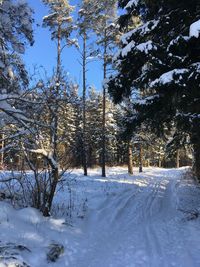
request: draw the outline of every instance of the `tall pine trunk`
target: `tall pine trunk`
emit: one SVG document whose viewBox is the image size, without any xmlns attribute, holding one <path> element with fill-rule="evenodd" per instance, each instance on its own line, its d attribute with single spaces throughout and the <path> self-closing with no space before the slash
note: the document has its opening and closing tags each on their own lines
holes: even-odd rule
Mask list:
<svg viewBox="0 0 200 267">
<path fill-rule="evenodd" d="M 133 163 L 132 148 L 132 144 L 130 141 L 128 144 L 128 173 L 132 175 L 133 173 Z"/>
<path fill-rule="evenodd" d="M 57 47 L 57 65 L 56 74 L 58 82 L 60 82 L 61 68 L 61 27 L 59 24 L 58 28 L 58 32 L 57 39 L 58 42 Z"/>
<path fill-rule="evenodd" d="M 106 177 L 106 89 L 104 84 L 103 87 L 103 110 L 102 127 L 102 177 Z M 103 73 L 104 83 L 107 77 L 107 42 L 106 40 L 107 34 L 105 29 L 105 33 L 104 50 L 104 58 L 103 69 Z"/>
<path fill-rule="evenodd" d="M 160 157 L 159 155 L 158 166 L 160 169 L 162 166 L 162 162 Z"/>
<path fill-rule="evenodd" d="M 143 153 L 142 144 L 139 144 L 139 172 L 143 172 Z"/>
<path fill-rule="evenodd" d="M 161 147 L 159 145 L 159 153 L 158 166 L 160 169 L 162 166 L 162 162 L 161 151 Z"/>
<path fill-rule="evenodd" d="M 87 176 L 87 158 L 86 141 L 86 35 L 84 32 L 83 39 L 83 65 L 82 63 L 83 69 L 83 163 L 84 175 Z"/>
</svg>

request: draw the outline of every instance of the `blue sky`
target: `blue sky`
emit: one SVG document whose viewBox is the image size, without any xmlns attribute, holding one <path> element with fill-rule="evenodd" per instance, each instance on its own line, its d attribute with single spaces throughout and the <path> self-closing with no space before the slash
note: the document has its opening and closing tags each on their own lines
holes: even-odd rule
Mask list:
<svg viewBox="0 0 200 267">
<path fill-rule="evenodd" d="M 56 46 L 53 40 L 52 42 L 48 28 L 42 28 L 42 17 L 48 14 L 48 10 L 43 4 L 41 0 L 27 0 L 29 4 L 35 12 L 34 19 L 35 17 L 34 34 L 35 42 L 33 47 L 28 47 L 24 56 L 24 59 L 28 70 L 33 74 L 34 66 L 40 67 L 41 65 L 46 70 L 48 75 L 51 75 L 54 68 L 56 64 Z M 80 64 L 78 62 L 80 58 L 79 54 L 75 48 L 65 48 L 65 49 L 62 55 L 62 63 L 66 71 L 69 72 L 69 77 L 76 82 L 82 86 L 82 72 Z M 103 76 L 101 62 L 93 62 L 88 65 L 87 81 L 87 85 L 93 85 L 99 90 L 101 89 L 102 79 Z M 70 5 L 76 5 L 79 0 L 74 0 L 70 1 Z M 37 23 L 41 26 L 36 26 Z"/>
</svg>

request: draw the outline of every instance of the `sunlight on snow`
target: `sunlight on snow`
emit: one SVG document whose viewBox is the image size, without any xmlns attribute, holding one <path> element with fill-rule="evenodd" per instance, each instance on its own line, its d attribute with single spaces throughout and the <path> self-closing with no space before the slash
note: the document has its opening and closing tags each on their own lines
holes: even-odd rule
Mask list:
<svg viewBox="0 0 200 267">
<path fill-rule="evenodd" d="M 43 238 L 37 234 L 33 232 L 27 232 L 29 233 L 25 233 L 23 236 L 24 239 L 35 240 L 33 241 L 43 242 Z"/>
<path fill-rule="evenodd" d="M 98 182 L 106 182 L 113 183 L 111 182 L 126 184 L 133 184 L 137 185 L 141 187 L 145 187 L 149 184 L 147 183 L 146 182 L 146 181 L 140 179 L 136 180 L 129 180 L 125 179 L 121 180 L 115 179 L 98 179 Z"/>
</svg>

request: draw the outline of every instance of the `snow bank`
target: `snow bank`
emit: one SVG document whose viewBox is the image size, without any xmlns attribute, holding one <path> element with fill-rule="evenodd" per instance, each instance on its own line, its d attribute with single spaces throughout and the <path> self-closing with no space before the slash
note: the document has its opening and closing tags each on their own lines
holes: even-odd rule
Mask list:
<svg viewBox="0 0 200 267">
<path fill-rule="evenodd" d="M 37 210 L 30 208 L 16 210 L 6 203 L 0 202 L 0 249 L 3 249 L 16 257 L 15 262 L 20 264 L 24 262 L 31 267 L 47 266 L 62 267 L 66 266 L 75 267 L 102 267 L 106 266 L 127 267 L 150 266 L 148 267 L 175 266 L 187 267 L 192 266 L 199 266 L 200 262 L 199 249 L 200 221 L 199 217 L 200 211 L 200 200 L 199 196 L 200 188 L 185 174 L 188 168 L 173 169 L 151 168 L 144 168 L 144 172 L 139 174 L 138 169 L 134 168 L 134 176 L 127 175 L 127 169 L 122 167 L 116 167 L 107 169 L 107 178 L 102 178 L 100 168 L 89 170 L 89 177 L 84 177 L 81 170 L 75 170 L 67 177 L 68 183 L 56 194 L 55 201 L 67 209 L 68 197 L 71 204 L 77 207 L 82 205 L 82 201 L 86 197 L 83 216 L 73 221 L 73 225 L 69 226 L 64 219 L 45 218 Z M 55 248 L 65 251 L 54 264 L 47 260 L 47 255 L 56 244 L 61 244 Z M 0 267 L 5 266 L 0 261 Z"/>
<path fill-rule="evenodd" d="M 1 267 L 6 266 L 16 266 L 17 262 L 21 266 L 28 266 L 35 267 L 42 266 L 44 267 L 48 265 L 47 258 L 47 253 L 51 244 L 54 243 L 60 244 L 62 241 L 65 246 L 67 239 L 67 230 L 64 224 L 64 220 L 56 220 L 50 219 L 43 217 L 41 213 L 35 209 L 31 208 L 27 208 L 19 210 L 15 210 L 12 206 L 4 202 L 0 202 L 0 252 L 1 250 L 0 265 Z M 57 266 L 65 266 L 64 260 L 61 258 Z M 64 238 L 61 238 L 61 233 L 63 233 Z M 14 254 L 14 259 L 12 258 Z"/>
</svg>

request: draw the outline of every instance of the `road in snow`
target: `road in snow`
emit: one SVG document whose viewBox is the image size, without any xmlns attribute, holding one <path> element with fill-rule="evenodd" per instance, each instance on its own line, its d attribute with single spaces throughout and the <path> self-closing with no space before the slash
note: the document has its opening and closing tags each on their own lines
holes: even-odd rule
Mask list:
<svg viewBox="0 0 200 267">
<path fill-rule="evenodd" d="M 193 193 L 192 189 L 188 191 L 189 185 L 180 184 L 180 178 L 181 170 L 175 170 L 155 169 L 153 170 L 146 170 L 142 177 L 136 179 L 127 176 L 125 180 L 121 179 L 111 173 L 108 180 L 119 182 L 126 184 L 125 189 L 110 194 L 102 201 L 97 201 L 97 205 L 90 210 L 88 215 L 85 220 L 80 225 L 80 231 L 75 240 L 76 246 L 76 250 L 71 256 L 70 267 L 136 267 L 143 266 L 147 267 L 174 266 L 181 267 L 200 266 L 200 220 L 190 220 L 190 215 L 191 208 L 188 204 Z M 181 212 L 177 209 L 185 209 L 186 213 Z"/>
<path fill-rule="evenodd" d="M 28 247 L 29 251 L 25 251 L 18 257 L 20 262 L 21 258 L 32 267 L 137 267 L 200 267 L 200 218 L 195 217 L 196 211 L 200 206 L 200 188 L 184 175 L 187 169 L 172 169 L 146 168 L 141 175 L 135 171 L 133 176 L 126 175 L 126 168 L 116 168 L 108 169 L 108 178 L 102 179 L 99 174 L 99 170 L 90 171 L 90 177 L 84 177 L 79 169 L 66 178 L 73 178 L 70 183 L 70 191 L 65 186 L 56 196 L 54 206 L 58 202 L 65 209 L 69 202 L 69 191 L 71 195 L 70 203 L 74 206 L 73 216 L 77 213 L 80 218 L 74 221 L 72 226 L 65 225 L 61 219 L 57 220 L 44 218 L 36 210 L 28 208 L 23 210 L 16 211 L 7 204 L 0 202 L 0 248 L 11 242 Z M 46 254 L 50 243 L 60 243 L 64 245 L 64 254 L 54 263 L 47 263 Z M 2 265 L 0 256 L 0 267 L 11 266 L 13 265 Z"/>
</svg>

